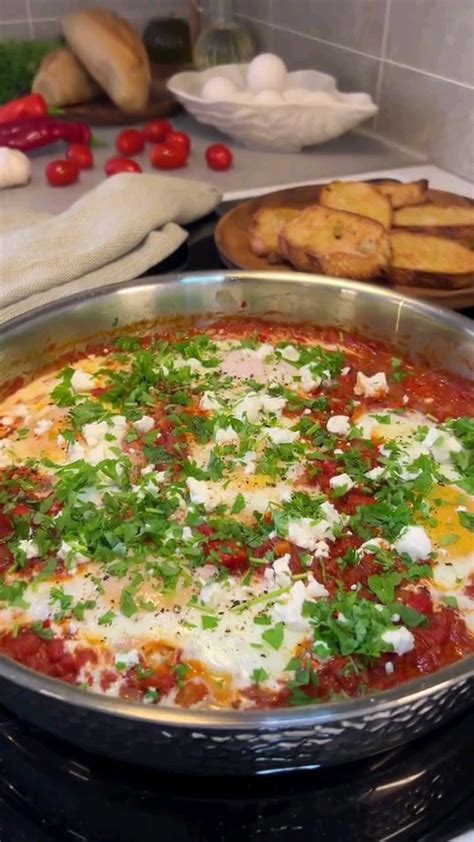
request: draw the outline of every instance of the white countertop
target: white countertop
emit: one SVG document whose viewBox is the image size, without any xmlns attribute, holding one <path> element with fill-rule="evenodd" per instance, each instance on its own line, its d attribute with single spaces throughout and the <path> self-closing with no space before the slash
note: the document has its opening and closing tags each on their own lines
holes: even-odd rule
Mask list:
<svg viewBox="0 0 474 842">
<path fill-rule="evenodd" d="M 403 180 L 428 178 L 433 186 L 472 196 L 473 187 L 466 181 L 416 159 L 408 153 L 368 134 L 353 132 L 326 144 L 308 149 L 300 153 L 273 153 L 250 150 L 224 138 L 212 128 L 202 126 L 187 115 L 181 114 L 172 121 L 178 129 L 190 132 L 192 140 L 192 153 L 187 167 L 164 173 L 177 178 L 184 177 L 212 183 L 222 191 L 225 199 L 236 200 L 263 193 L 285 186 L 331 180 L 336 177 L 373 177 L 385 175 Z M 63 188 L 53 188 L 47 184 L 44 173 L 47 162 L 64 156 L 63 146 L 38 151 L 32 155 L 32 180 L 27 186 L 0 191 L 0 212 L 36 211 L 59 213 L 105 177 L 103 169 L 105 161 L 116 153 L 114 140 L 121 128 L 98 128 L 93 133 L 106 144 L 94 150 L 95 166 L 91 171 L 82 171 L 79 183 Z M 204 156 L 205 149 L 210 143 L 227 141 L 234 154 L 234 165 L 228 172 L 214 172 L 207 167 Z M 145 172 L 161 173 L 151 167 L 147 150 L 136 158 Z M 133 213 L 133 208 L 127 208 L 128 212 Z"/>
</svg>

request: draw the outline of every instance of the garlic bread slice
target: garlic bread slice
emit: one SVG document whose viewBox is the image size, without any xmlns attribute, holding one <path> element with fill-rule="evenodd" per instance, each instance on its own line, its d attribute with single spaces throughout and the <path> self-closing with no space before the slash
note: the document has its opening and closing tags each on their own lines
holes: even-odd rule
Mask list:
<svg viewBox="0 0 474 842">
<path fill-rule="evenodd" d="M 322 188 L 319 201 L 322 206 L 352 213 L 369 218 L 378 222 L 387 230 L 392 226 L 392 207 L 389 199 L 379 191 L 375 185 L 362 182 L 349 182 L 333 181 Z"/>
</svg>

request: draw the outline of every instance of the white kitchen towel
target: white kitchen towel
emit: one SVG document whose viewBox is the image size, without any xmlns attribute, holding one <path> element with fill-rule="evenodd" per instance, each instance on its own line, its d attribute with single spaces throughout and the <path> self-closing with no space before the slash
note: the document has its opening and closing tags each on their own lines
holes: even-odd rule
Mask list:
<svg viewBox="0 0 474 842">
<path fill-rule="evenodd" d="M 205 183 L 146 174 L 124 174 L 111 177 L 83 196 L 64 212 L 56 216 L 4 214 L 0 220 L 0 324 L 32 309 L 71 294 L 135 278 L 167 257 L 180 246 L 188 235 L 179 225 L 186 224 L 210 213 L 220 201 L 221 195 L 216 188 Z"/>
</svg>

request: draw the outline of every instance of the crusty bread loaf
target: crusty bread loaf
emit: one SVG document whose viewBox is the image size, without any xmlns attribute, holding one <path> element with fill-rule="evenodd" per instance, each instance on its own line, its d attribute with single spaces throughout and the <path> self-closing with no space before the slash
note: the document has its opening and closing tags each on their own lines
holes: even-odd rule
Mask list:
<svg viewBox="0 0 474 842">
<path fill-rule="evenodd" d="M 67 41 L 78 58 L 90 74 L 105 91 L 113 102 L 122 109 L 128 111 L 137 111 L 144 107 L 148 100 L 151 77 L 148 57 L 142 41 L 132 27 L 116 14 L 102 8 L 93 8 L 66 14 L 62 20 L 62 29 Z"/>
<path fill-rule="evenodd" d="M 267 257 L 269 262 L 277 262 L 280 260 L 279 247 L 279 236 L 284 226 L 301 213 L 301 209 L 286 207 L 263 207 L 256 211 L 252 218 L 251 224 L 249 230 L 249 243 L 251 251 L 255 254 L 262 257 Z"/>
<path fill-rule="evenodd" d="M 376 220 L 387 229 L 391 228 L 392 218 L 392 209 L 389 199 L 380 192 L 376 186 L 363 182 L 347 182 L 333 181 L 322 188 L 319 201 L 321 205 L 330 208 L 349 212 Z"/>
<path fill-rule="evenodd" d="M 51 52 L 45 56 L 33 81 L 32 92 L 41 93 L 49 106 L 60 107 L 85 102 L 96 98 L 101 90 L 70 49 L 62 48 Z"/>
<path fill-rule="evenodd" d="M 369 279 L 379 276 L 388 266 L 390 258 L 390 243 L 383 225 L 372 219 L 343 211 L 334 210 L 318 206 L 312 206 L 304 211 L 295 219 L 284 227 L 280 236 L 280 249 L 295 268 L 304 271 L 317 271 L 323 274 L 355 279 Z"/>
<path fill-rule="evenodd" d="M 394 212 L 394 227 L 421 233 L 425 233 L 457 240 L 468 246 L 474 246 L 474 207 L 464 207 L 456 205 L 448 206 L 442 206 L 432 203 L 426 203 L 411 207 L 403 207 Z"/>
<path fill-rule="evenodd" d="M 389 236 L 392 249 L 391 264 L 387 272 L 387 277 L 392 283 L 405 286 L 425 287 L 451 289 L 466 287 L 474 282 L 474 253 L 460 243 L 447 239 L 426 234 L 413 233 L 409 231 L 393 230 Z"/>
<path fill-rule="evenodd" d="M 405 183 L 389 180 L 376 181 L 376 186 L 379 191 L 389 199 L 391 205 L 394 209 L 405 206 L 417 205 L 426 201 L 426 192 L 428 188 L 428 182 L 425 178 L 418 181 Z"/>
</svg>

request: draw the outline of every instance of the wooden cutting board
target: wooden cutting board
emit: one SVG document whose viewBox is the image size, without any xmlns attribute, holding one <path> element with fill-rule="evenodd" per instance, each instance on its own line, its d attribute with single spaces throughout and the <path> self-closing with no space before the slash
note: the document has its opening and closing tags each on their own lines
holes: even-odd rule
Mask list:
<svg viewBox="0 0 474 842">
<path fill-rule="evenodd" d="M 230 268 L 254 270 L 288 271 L 291 267 L 284 263 L 270 263 L 264 258 L 260 258 L 250 250 L 248 239 L 248 231 L 253 214 L 261 207 L 277 207 L 281 205 L 290 206 L 303 209 L 309 205 L 318 202 L 322 184 L 316 184 L 279 190 L 239 204 L 221 218 L 215 230 L 215 243 L 223 262 Z M 474 306 L 474 285 L 466 288 L 455 290 L 449 290 L 396 286 L 389 287 L 400 293 L 409 296 L 423 299 L 450 309 L 459 310 Z M 455 205 L 468 206 L 472 204 L 468 197 L 428 188 L 427 199 L 439 205 Z M 386 284 L 382 278 L 377 283 Z"/>
<path fill-rule="evenodd" d="M 106 97 L 77 105 L 64 107 L 63 112 L 66 119 L 83 122 L 93 126 L 115 126 L 142 123 L 151 119 L 168 117 L 181 110 L 181 106 L 166 86 L 166 81 L 177 69 L 173 67 L 151 64 L 152 78 L 149 102 L 141 111 L 129 112 L 122 110 Z"/>
</svg>

